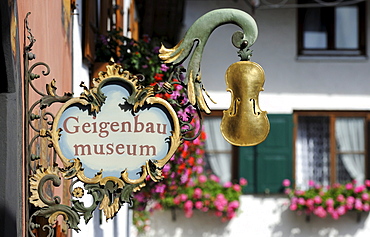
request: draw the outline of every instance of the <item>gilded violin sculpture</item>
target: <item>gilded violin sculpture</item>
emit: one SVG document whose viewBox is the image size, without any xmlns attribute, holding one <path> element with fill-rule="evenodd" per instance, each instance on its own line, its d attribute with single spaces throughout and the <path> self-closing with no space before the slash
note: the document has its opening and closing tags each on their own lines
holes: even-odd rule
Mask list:
<svg viewBox="0 0 370 237">
<path fill-rule="evenodd" d="M 223 116 L 220 127 L 223 137 L 230 143 L 237 146 L 251 146 L 256 145 L 265 140 L 269 133 L 270 127 L 266 111 L 261 111 L 258 100 L 259 92 L 263 91 L 263 87 L 265 80 L 264 72 L 261 66 L 255 62 L 245 61 L 241 61 L 231 65 L 226 72 L 225 78 L 227 89 L 231 94 L 231 104 L 228 110 L 223 111 Z"/>
</svg>

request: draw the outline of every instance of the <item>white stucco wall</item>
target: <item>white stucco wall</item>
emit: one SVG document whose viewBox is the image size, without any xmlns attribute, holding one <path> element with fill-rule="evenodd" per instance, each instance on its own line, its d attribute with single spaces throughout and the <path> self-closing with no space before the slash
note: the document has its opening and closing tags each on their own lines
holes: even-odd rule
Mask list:
<svg viewBox="0 0 370 237">
<path fill-rule="evenodd" d="M 235 218 L 229 222 L 224 223 L 218 218 L 207 213 L 195 212 L 193 218 L 186 218 L 181 210 L 176 211 L 176 221 L 172 221 L 171 214 L 169 211 L 157 211 L 153 213 L 151 224 L 151 230 L 142 236 L 175 237 L 242 237 L 334 237 L 368 237 L 370 234 L 370 219 L 363 213 L 359 222 L 357 222 L 357 214 L 354 212 L 348 213 L 337 220 L 333 220 L 330 216 L 323 219 L 313 216 L 311 218 L 309 222 L 304 215 L 298 215 L 288 209 L 287 200 L 283 195 L 260 196 L 252 195 L 244 195 L 241 199 L 241 213 Z"/>
</svg>

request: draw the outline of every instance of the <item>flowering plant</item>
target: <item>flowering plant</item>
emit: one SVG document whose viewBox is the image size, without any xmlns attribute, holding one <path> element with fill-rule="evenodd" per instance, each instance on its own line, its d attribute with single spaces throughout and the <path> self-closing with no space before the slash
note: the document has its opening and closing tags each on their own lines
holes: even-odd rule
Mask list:
<svg viewBox="0 0 370 237">
<path fill-rule="evenodd" d="M 247 185 L 247 180 L 241 178 L 238 183 L 227 182 L 222 185 L 218 177 L 210 172 L 205 172 L 203 168 L 205 164 L 204 157 L 204 143 L 206 135 L 202 130 L 200 136 L 193 141 L 185 141 L 179 148 L 168 164 L 165 165 L 163 169 L 164 180 L 159 183 L 148 181 L 147 186 L 139 192 L 135 194 L 135 200 L 134 223 L 140 232 L 144 231 L 149 228 L 150 220 L 149 222 L 150 213 L 156 210 L 169 210 L 179 208 L 183 210 L 186 217 L 190 218 L 195 210 L 212 214 L 221 218 L 221 221 L 227 221 L 236 216 L 240 204 L 238 199 L 242 193 L 242 186 Z"/>
<path fill-rule="evenodd" d="M 147 85 L 162 87 L 166 81 L 171 81 L 172 88 L 165 93 L 155 94 L 171 103 L 176 111 L 179 118 L 182 122 L 182 131 L 187 131 L 185 140 L 170 160 L 162 169 L 163 181 L 157 183 L 147 178 L 146 187 L 134 195 L 134 216 L 133 221 L 139 232 L 144 232 L 149 226 L 150 213 L 154 210 L 159 210 L 179 208 L 183 209 L 186 217 L 191 217 L 194 209 L 204 212 L 211 211 L 223 221 L 231 220 L 236 214 L 240 205 L 239 198 L 242 193 L 242 187 L 248 183 L 243 177 L 238 183 L 228 182 L 222 185 L 218 177 L 210 172 L 204 170 L 205 163 L 204 158 L 204 150 L 206 135 L 202 128 L 197 112 L 189 103 L 184 85 L 180 67 L 178 72 L 174 72 L 173 68 L 161 63 L 158 54 L 159 47 L 155 45 L 157 41 L 145 37 L 141 40 L 137 41 L 122 36 L 120 31 L 109 31 L 107 36 L 100 36 L 97 42 L 96 61 L 109 61 L 112 56 L 117 63 L 121 63 L 123 68 L 133 74 L 142 74 Z"/>
<path fill-rule="evenodd" d="M 324 187 L 309 180 L 309 189 L 305 191 L 298 189 L 290 189 L 290 181 L 286 179 L 282 182 L 285 189 L 285 193 L 289 196 L 290 202 L 290 210 L 309 215 L 311 213 L 321 218 L 323 218 L 329 215 L 334 219 L 338 219 L 342 215 L 351 210 L 355 210 L 361 212 L 370 212 L 370 180 L 366 180 L 364 185 L 357 185 L 355 180 L 349 183 L 343 185 L 337 183 L 331 186 Z"/>
<path fill-rule="evenodd" d="M 136 41 L 130 38 L 123 36 L 122 30 L 112 30 L 103 35 L 99 35 L 96 42 L 95 57 L 95 62 L 109 62 L 112 57 L 115 62 L 122 65 L 124 69 L 129 71 L 133 74 L 142 74 L 145 78 L 145 82 L 149 84 L 162 79 L 166 70 L 162 70 L 166 65 L 162 64 L 158 56 L 159 48 L 159 40 L 155 39 L 153 40 L 146 35 L 143 36 L 143 38 Z"/>
</svg>

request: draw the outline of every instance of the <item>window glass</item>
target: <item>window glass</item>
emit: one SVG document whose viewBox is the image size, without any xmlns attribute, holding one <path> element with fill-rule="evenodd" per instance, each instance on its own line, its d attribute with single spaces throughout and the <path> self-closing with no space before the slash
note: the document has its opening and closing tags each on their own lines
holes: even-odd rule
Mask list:
<svg viewBox="0 0 370 237">
<path fill-rule="evenodd" d="M 349 6 L 345 7 L 337 7 L 335 10 L 335 40 L 337 49 L 356 49 L 359 47 L 358 42 L 358 8 L 354 6 Z"/>
<path fill-rule="evenodd" d="M 336 155 L 337 159 L 337 181 L 342 183 L 350 181 L 353 179 L 357 180 L 359 183 L 363 183 L 365 178 L 365 171 L 364 167 L 365 161 L 365 136 L 364 131 L 365 131 L 363 118 L 337 118 L 335 124 L 335 133 L 337 149 Z"/>
<path fill-rule="evenodd" d="M 364 183 L 366 177 L 365 170 L 366 148 L 365 144 L 366 134 L 366 119 L 365 121 L 366 113 L 357 117 L 345 117 L 339 112 L 314 112 L 312 116 L 308 113 L 296 115 L 297 127 L 296 131 L 295 152 L 295 172 L 296 186 L 306 190 L 310 180 L 325 186 L 336 182 L 345 183 L 355 180 L 360 184 Z"/>
<path fill-rule="evenodd" d="M 296 185 L 301 188 L 307 189 L 308 181 L 311 180 L 324 185 L 329 185 L 330 181 L 330 148 L 329 117 L 325 116 L 299 116 L 298 121 L 298 127 L 296 145 Z"/>
<path fill-rule="evenodd" d="M 207 137 L 205 144 L 206 148 L 206 156 L 207 162 L 212 170 L 220 179 L 221 183 L 225 183 L 226 182 L 231 181 L 232 150 L 232 146 L 225 140 L 221 133 L 220 129 L 221 117 L 208 117 L 204 119 L 204 127 Z"/>
<path fill-rule="evenodd" d="M 322 12 L 320 8 L 310 8 L 312 9 L 307 9 L 307 10 L 304 16 L 303 29 L 303 38 L 304 48 L 309 49 L 324 49 L 328 47 L 327 44 L 327 40 L 328 36 L 327 31 L 327 25 L 322 16 Z"/>
</svg>

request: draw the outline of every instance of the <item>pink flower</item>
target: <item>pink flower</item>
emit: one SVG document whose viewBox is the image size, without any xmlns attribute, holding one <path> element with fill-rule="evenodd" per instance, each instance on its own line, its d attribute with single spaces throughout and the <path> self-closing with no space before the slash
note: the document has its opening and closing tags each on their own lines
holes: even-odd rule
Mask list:
<svg viewBox="0 0 370 237">
<path fill-rule="evenodd" d="M 225 183 L 224 183 L 223 187 L 228 188 L 232 187 L 232 183 L 229 181 Z"/>
<path fill-rule="evenodd" d="M 164 193 L 166 186 L 167 185 L 162 184 L 158 184 L 157 186 L 156 184 L 155 192 L 158 193 Z"/>
<path fill-rule="evenodd" d="M 366 202 L 363 206 L 363 211 L 367 212 L 370 211 L 370 205 L 367 203 Z"/>
<path fill-rule="evenodd" d="M 162 169 L 164 173 L 168 173 L 169 170 L 170 172 L 170 164 L 168 163 L 162 168 L 164 169 Z"/>
<path fill-rule="evenodd" d="M 337 209 L 337 213 L 340 215 L 344 215 L 346 213 L 346 209 L 345 206 L 339 206 Z"/>
<path fill-rule="evenodd" d="M 353 189 L 353 184 L 351 183 L 347 183 L 345 186 L 346 189 L 349 190 Z"/>
<path fill-rule="evenodd" d="M 222 193 L 217 195 L 215 201 L 214 199 L 214 204 L 217 210 L 222 211 L 224 210 L 228 202 Z"/>
<path fill-rule="evenodd" d="M 233 202 L 232 200 L 229 204 L 229 207 L 234 208 L 232 209 L 237 209 L 239 206 L 239 201 L 235 200 Z"/>
<path fill-rule="evenodd" d="M 327 213 L 331 213 L 335 211 L 333 207 L 332 206 L 328 206 L 326 209 Z"/>
<path fill-rule="evenodd" d="M 180 196 L 176 196 L 173 201 L 173 202 L 175 205 L 179 205 L 181 201 L 180 198 Z"/>
<path fill-rule="evenodd" d="M 161 68 L 160 69 L 165 72 L 170 68 L 165 64 L 161 64 Z"/>
<path fill-rule="evenodd" d="M 368 187 L 370 187 L 370 180 L 365 180 L 365 185 Z"/>
<path fill-rule="evenodd" d="M 200 145 L 201 144 L 200 139 L 198 136 L 194 141 L 193 139 L 193 144 L 196 145 Z"/>
<path fill-rule="evenodd" d="M 235 185 L 234 183 L 233 188 L 236 192 L 240 192 L 241 190 L 241 189 L 240 185 L 236 184 Z"/>
<path fill-rule="evenodd" d="M 187 200 L 184 204 L 184 209 L 187 210 L 194 208 L 193 207 L 193 202 L 191 200 Z"/>
<path fill-rule="evenodd" d="M 298 202 L 298 198 L 294 196 L 293 198 L 292 196 L 291 202 L 293 203 L 297 203 Z"/>
<path fill-rule="evenodd" d="M 355 209 L 361 211 L 363 209 L 363 205 L 360 199 L 356 199 L 355 204 Z"/>
<path fill-rule="evenodd" d="M 315 186 L 315 182 L 313 180 L 309 180 L 308 183 L 309 188 L 310 187 L 314 187 Z"/>
<path fill-rule="evenodd" d="M 202 196 L 202 190 L 200 188 L 196 188 L 195 190 L 194 188 L 194 192 L 193 197 L 196 199 L 200 199 Z"/>
<path fill-rule="evenodd" d="M 289 209 L 293 211 L 297 210 L 297 206 L 298 208 L 297 204 L 293 203 L 292 203 L 289 208 L 291 208 Z"/>
<path fill-rule="evenodd" d="M 239 179 L 239 184 L 243 186 L 247 185 L 248 183 L 246 179 L 242 177 Z"/>
<path fill-rule="evenodd" d="M 348 196 L 347 199 L 347 203 L 352 204 L 355 202 L 355 198 L 352 196 Z"/>
<path fill-rule="evenodd" d="M 326 200 L 326 205 L 330 207 L 333 207 L 334 205 L 334 200 L 331 198 L 330 198 Z"/>
<path fill-rule="evenodd" d="M 234 218 L 236 215 L 237 214 L 233 211 L 229 211 L 228 213 L 227 211 L 227 218 L 230 219 Z"/>
<path fill-rule="evenodd" d="M 207 181 L 207 177 L 204 175 L 200 175 L 199 178 L 199 182 L 202 183 L 206 182 Z"/>
<path fill-rule="evenodd" d="M 325 210 L 322 206 L 318 206 L 314 211 L 314 214 L 321 218 L 322 218 L 326 217 L 327 213 Z"/>
<path fill-rule="evenodd" d="M 202 166 L 196 166 L 195 168 L 195 172 L 199 174 L 203 173 L 203 169 L 204 170 Z"/>
<path fill-rule="evenodd" d="M 283 186 L 285 187 L 289 187 L 290 185 L 291 184 L 289 179 L 284 179 L 282 183 Z"/>
<path fill-rule="evenodd" d="M 203 205 L 202 201 L 199 201 L 195 202 L 195 208 L 200 209 L 204 208 L 203 207 Z"/>
<path fill-rule="evenodd" d="M 220 181 L 219 177 L 213 174 L 211 174 L 210 177 L 211 180 L 218 183 L 219 181 L 220 183 Z"/>
<path fill-rule="evenodd" d="M 332 218 L 336 220 L 339 219 L 339 215 L 337 211 L 335 211 L 331 212 L 331 214 Z"/>
<path fill-rule="evenodd" d="M 301 198 L 298 199 L 298 204 L 301 205 L 305 205 L 305 199 L 301 197 Z"/>
<path fill-rule="evenodd" d="M 353 208 L 353 203 L 348 203 L 345 205 L 346 209 L 347 210 L 352 210 Z"/>
<path fill-rule="evenodd" d="M 340 202 L 344 202 L 345 201 L 345 197 L 341 194 L 339 196 L 338 194 L 337 201 Z"/>
<path fill-rule="evenodd" d="M 180 194 L 179 197 L 180 195 L 180 200 L 183 202 L 187 200 L 188 198 L 189 197 L 185 194 Z"/>
<path fill-rule="evenodd" d="M 363 185 L 355 187 L 354 192 L 356 193 L 360 193 L 364 191 L 365 190 L 365 186 Z"/>
<path fill-rule="evenodd" d="M 312 199 L 307 199 L 306 201 L 306 205 L 309 207 L 313 207 L 314 205 L 314 200 Z"/>
<path fill-rule="evenodd" d="M 367 201 L 368 201 L 370 197 L 369 198 L 369 194 L 365 192 L 365 194 L 364 192 L 361 196 L 362 200 Z"/>
<path fill-rule="evenodd" d="M 286 188 L 284 191 L 285 194 L 289 194 L 291 191 L 291 189 L 290 188 Z"/>
<path fill-rule="evenodd" d="M 318 204 L 322 203 L 322 200 L 320 196 L 315 196 L 313 200 L 314 200 L 315 204 Z"/>
</svg>

